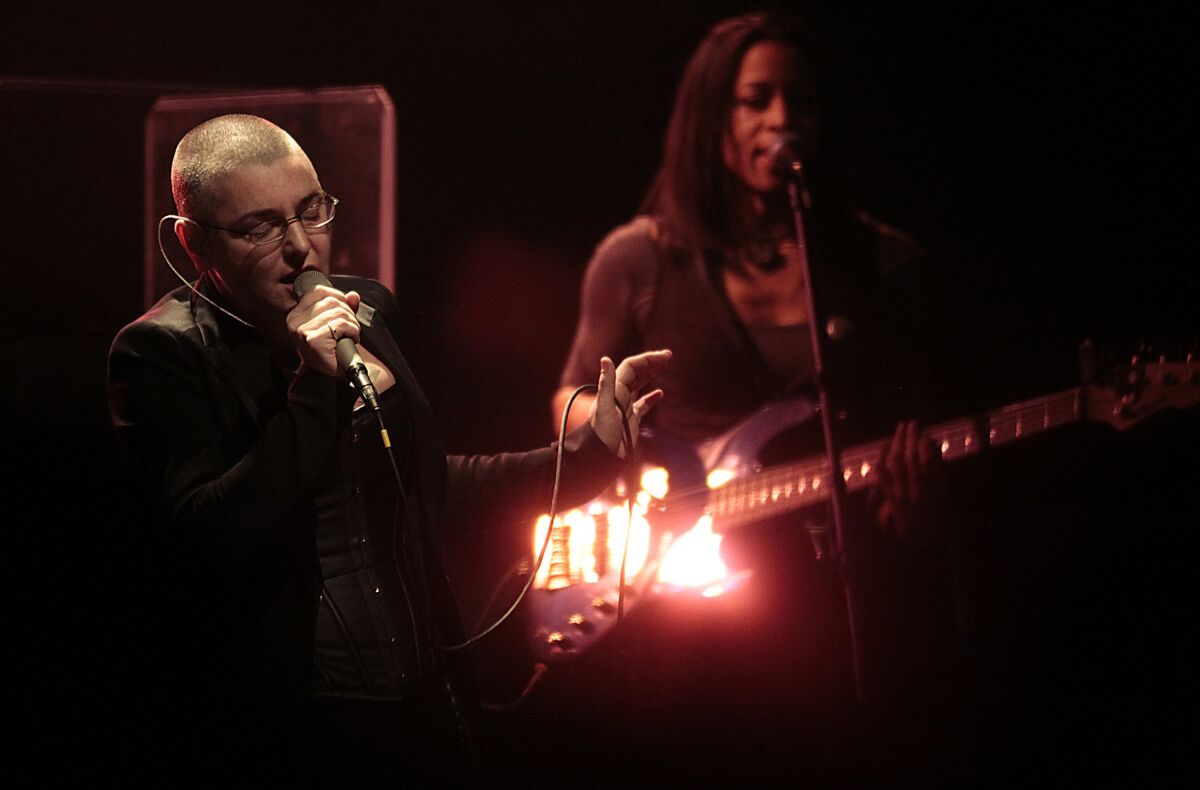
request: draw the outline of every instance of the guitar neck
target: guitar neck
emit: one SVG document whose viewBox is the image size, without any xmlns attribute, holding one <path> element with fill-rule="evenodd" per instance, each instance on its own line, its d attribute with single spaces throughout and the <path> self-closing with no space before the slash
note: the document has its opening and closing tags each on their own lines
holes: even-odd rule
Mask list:
<svg viewBox="0 0 1200 790">
<path fill-rule="evenodd" d="M 732 480 L 709 494 L 709 509 L 714 520 L 724 531 L 825 500 L 829 496 L 831 486 L 828 461 L 822 457 L 812 457 L 801 461 L 770 468 L 760 473 Z M 922 435 L 931 441 L 944 460 L 951 461 L 978 453 L 985 447 L 1007 444 L 1084 418 L 1082 391 L 1077 388 L 997 409 L 976 418 L 962 419 L 931 426 Z M 877 480 L 876 464 L 888 440 L 883 439 L 845 449 L 841 454 L 841 475 L 848 492 L 860 490 Z"/>
</svg>

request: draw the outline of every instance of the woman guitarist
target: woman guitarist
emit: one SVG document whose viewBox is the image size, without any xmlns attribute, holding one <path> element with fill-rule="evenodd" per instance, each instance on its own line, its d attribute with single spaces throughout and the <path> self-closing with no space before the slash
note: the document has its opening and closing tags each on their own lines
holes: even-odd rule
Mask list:
<svg viewBox="0 0 1200 790">
<path fill-rule="evenodd" d="M 697 444 L 722 434 L 767 404 L 814 393 L 808 310 L 798 242 L 784 182 L 775 172 L 769 152 L 782 135 L 794 135 L 806 166 L 816 153 L 820 112 L 811 46 L 799 31 L 770 16 L 753 14 L 721 21 L 702 41 L 685 70 L 666 134 L 663 160 L 637 216 L 604 239 L 587 267 L 577 330 L 554 400 L 555 422 L 574 387 L 595 379 L 594 361 L 604 354 L 616 358 L 646 348 L 673 348 L 673 363 L 662 383 L 665 397 L 652 416 L 654 434 Z M 828 749 L 834 722 L 854 718 L 846 613 L 836 563 L 815 563 L 809 536 L 794 516 L 725 538 L 726 560 L 755 569 L 754 608 L 715 628 L 700 627 L 689 645 L 652 645 L 640 681 L 653 684 L 659 704 L 641 709 L 640 718 L 663 725 L 648 735 L 660 749 L 664 730 L 679 733 L 681 751 L 701 738 L 754 731 L 754 760 L 732 759 L 724 748 L 707 751 L 698 772 L 729 771 L 744 779 L 747 765 L 775 771 L 780 754 L 811 754 L 795 745 L 800 733 L 824 741 L 818 752 Z M 884 341 L 898 336 L 888 321 L 923 252 L 908 236 L 863 214 L 820 201 L 820 191 L 805 211 L 807 246 L 818 298 L 818 326 L 829 331 L 827 377 L 838 414 L 875 429 L 880 415 L 912 404 L 916 337 L 906 334 L 907 348 L 887 349 Z M 889 419 L 892 438 L 879 461 L 881 486 L 849 509 L 860 537 L 850 542 L 851 572 L 868 601 L 876 592 L 906 601 L 860 614 L 867 698 L 895 700 L 885 689 L 910 686 L 915 666 L 926 672 L 920 627 L 929 553 L 936 501 L 937 454 L 913 421 Z M 572 422 L 584 420 L 588 409 L 575 405 Z"/>
</svg>

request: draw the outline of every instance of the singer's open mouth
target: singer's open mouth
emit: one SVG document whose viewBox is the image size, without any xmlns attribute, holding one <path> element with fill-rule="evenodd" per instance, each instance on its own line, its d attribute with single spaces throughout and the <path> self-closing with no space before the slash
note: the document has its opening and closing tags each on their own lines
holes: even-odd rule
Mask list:
<svg viewBox="0 0 1200 790">
<path fill-rule="evenodd" d="M 282 277 L 280 281 L 281 282 L 288 285 L 293 285 L 295 280 L 305 271 L 320 271 L 311 266 L 289 272 Z"/>
</svg>

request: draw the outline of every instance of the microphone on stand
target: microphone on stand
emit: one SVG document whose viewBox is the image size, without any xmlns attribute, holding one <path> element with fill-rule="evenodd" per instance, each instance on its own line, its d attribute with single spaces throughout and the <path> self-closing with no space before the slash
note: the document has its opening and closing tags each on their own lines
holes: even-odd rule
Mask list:
<svg viewBox="0 0 1200 790">
<path fill-rule="evenodd" d="M 784 133 L 777 136 L 775 140 L 767 147 L 766 152 L 772 171 L 779 177 L 789 181 L 794 181 L 799 188 L 802 206 L 806 209 L 811 208 L 811 197 L 805 184 L 803 172 L 804 168 L 801 156 L 801 141 L 797 135 L 790 133 Z"/>
<path fill-rule="evenodd" d="M 804 210 L 811 208 L 811 199 L 804 182 L 800 140 L 794 133 L 780 133 L 765 149 L 772 172 L 784 181 L 792 211 L 796 234 L 798 257 L 809 316 L 818 316 L 804 228 Z M 830 470 L 841 469 L 841 451 L 833 429 L 831 417 L 833 413 L 825 378 L 825 366 L 818 322 L 808 321 L 808 330 L 814 378 L 816 382 L 826 461 Z M 830 556 L 844 570 L 846 551 L 844 519 L 845 480 L 841 474 L 830 474 L 830 509 L 833 531 L 832 551 L 825 551 L 826 546 L 817 543 L 818 532 L 810 530 L 816 550 Z M 852 592 L 848 574 L 842 573 L 842 578 L 850 638 L 851 661 L 856 699 L 861 703 L 864 699 L 861 661 L 858 643 L 859 638 Z M 827 329 L 832 340 L 844 328 L 831 321 Z"/>
<path fill-rule="evenodd" d="M 358 352 L 355 342 L 350 337 L 342 337 L 337 340 L 335 353 L 339 369 L 343 371 L 348 379 L 358 392 L 363 401 L 376 413 L 380 410 L 376 388 L 371 380 L 365 364 Z M 309 268 L 298 275 L 293 284 L 297 299 L 302 298 L 309 290 L 318 285 L 332 287 L 331 282 L 322 272 Z"/>
<path fill-rule="evenodd" d="M 782 177 L 792 177 L 797 176 L 802 172 L 803 166 L 800 154 L 800 140 L 797 135 L 786 133 L 778 136 L 767 148 L 767 153 L 773 172 Z"/>
</svg>

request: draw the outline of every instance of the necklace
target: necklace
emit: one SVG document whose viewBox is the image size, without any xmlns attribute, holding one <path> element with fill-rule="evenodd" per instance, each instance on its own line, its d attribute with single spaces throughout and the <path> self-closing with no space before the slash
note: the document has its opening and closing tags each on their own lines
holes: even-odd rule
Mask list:
<svg viewBox="0 0 1200 790">
<path fill-rule="evenodd" d="M 766 238 L 755 239 L 747 242 L 743 245 L 744 255 L 750 264 L 761 271 L 770 272 L 778 270 L 786 264 L 786 258 L 783 251 L 784 247 L 795 244 L 787 235 L 780 235 Z"/>
</svg>

